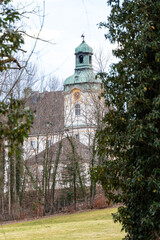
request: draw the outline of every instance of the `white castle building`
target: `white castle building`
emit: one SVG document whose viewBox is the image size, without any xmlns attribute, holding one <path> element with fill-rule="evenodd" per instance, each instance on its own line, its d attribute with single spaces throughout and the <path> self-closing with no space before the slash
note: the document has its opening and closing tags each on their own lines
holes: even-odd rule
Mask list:
<svg viewBox="0 0 160 240">
<path fill-rule="evenodd" d="M 104 103 L 102 98 L 100 98 L 101 92 L 101 80 L 95 76 L 92 66 L 93 49 L 84 41 L 84 36 L 81 44 L 75 49 L 75 67 L 74 74 L 66 79 L 64 83 L 64 91 L 48 92 L 38 93 L 40 92 L 33 92 L 30 96 L 27 102 L 28 106 L 35 112 L 33 128 L 32 129 L 28 140 L 25 144 L 26 154 L 26 158 L 28 158 L 43 151 L 46 147 L 46 142 L 49 147 L 67 136 L 74 137 L 76 140 L 89 147 L 91 146 L 98 126 L 103 113 Z"/>
</svg>

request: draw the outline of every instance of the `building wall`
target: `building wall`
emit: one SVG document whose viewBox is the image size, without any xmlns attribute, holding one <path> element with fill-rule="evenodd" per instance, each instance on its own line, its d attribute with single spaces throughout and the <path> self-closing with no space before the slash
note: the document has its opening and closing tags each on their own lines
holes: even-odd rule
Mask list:
<svg viewBox="0 0 160 240">
<path fill-rule="evenodd" d="M 69 92 L 65 94 L 64 99 L 64 123 L 65 129 L 67 129 L 69 134 L 75 136 L 79 134 L 79 139 L 82 143 L 86 145 L 90 145 L 94 137 L 98 122 L 99 112 L 102 111 L 103 103 L 99 98 L 100 94 L 100 90 L 94 91 L 88 90 L 90 91 L 82 91 L 81 89 L 75 88 Z M 76 105 L 79 104 L 80 108 L 80 114 L 76 115 Z M 79 97 L 75 98 L 74 96 L 76 92 L 79 93 Z"/>
<path fill-rule="evenodd" d="M 35 135 L 29 136 L 29 137 L 24 143 L 24 159 L 28 159 L 33 156 L 37 154 L 38 154 L 46 149 L 48 142 L 48 147 L 49 147 L 62 139 L 63 137 L 62 133 L 59 134 L 49 133 L 45 135 L 39 135 L 41 136 Z"/>
</svg>

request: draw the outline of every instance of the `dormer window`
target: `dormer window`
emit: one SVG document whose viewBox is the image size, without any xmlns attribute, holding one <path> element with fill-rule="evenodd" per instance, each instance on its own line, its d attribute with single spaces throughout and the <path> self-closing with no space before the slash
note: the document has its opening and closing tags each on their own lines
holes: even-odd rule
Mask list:
<svg viewBox="0 0 160 240">
<path fill-rule="evenodd" d="M 79 63 L 83 63 L 83 55 L 80 55 L 79 58 Z"/>
<path fill-rule="evenodd" d="M 76 104 L 75 107 L 75 115 L 78 116 L 80 115 L 80 104 Z"/>
</svg>

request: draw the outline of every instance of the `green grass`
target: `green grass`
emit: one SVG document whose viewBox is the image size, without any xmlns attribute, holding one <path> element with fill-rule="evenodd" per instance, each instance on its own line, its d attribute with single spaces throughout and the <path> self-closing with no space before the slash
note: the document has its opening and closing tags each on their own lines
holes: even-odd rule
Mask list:
<svg viewBox="0 0 160 240">
<path fill-rule="evenodd" d="M 0 239 L 3 240 L 74 240 L 96 240 L 94 239 L 103 240 L 120 240 L 124 237 L 124 233 L 120 231 L 121 227 L 119 224 L 114 224 L 112 218 L 111 213 L 116 212 L 116 209 L 104 209 L 102 210 L 97 210 L 88 212 L 78 213 L 67 215 L 55 216 L 47 218 L 44 218 L 40 220 L 9 224 L 1 226 L 0 233 Z"/>
</svg>

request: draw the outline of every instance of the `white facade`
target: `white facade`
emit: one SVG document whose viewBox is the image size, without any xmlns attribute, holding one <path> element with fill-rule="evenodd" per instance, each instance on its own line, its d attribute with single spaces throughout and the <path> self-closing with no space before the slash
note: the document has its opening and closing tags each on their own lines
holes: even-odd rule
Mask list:
<svg viewBox="0 0 160 240">
<path fill-rule="evenodd" d="M 72 90 L 65 94 L 64 101 L 64 123 L 65 129 L 67 129 L 69 133 L 77 138 L 79 138 L 80 142 L 81 142 L 86 145 L 90 145 L 96 130 L 97 126 L 97 112 L 101 109 L 97 109 L 97 103 L 102 104 L 98 97 L 99 97 L 101 92 L 99 91 L 84 91 L 76 87 L 72 89 Z"/>
</svg>

